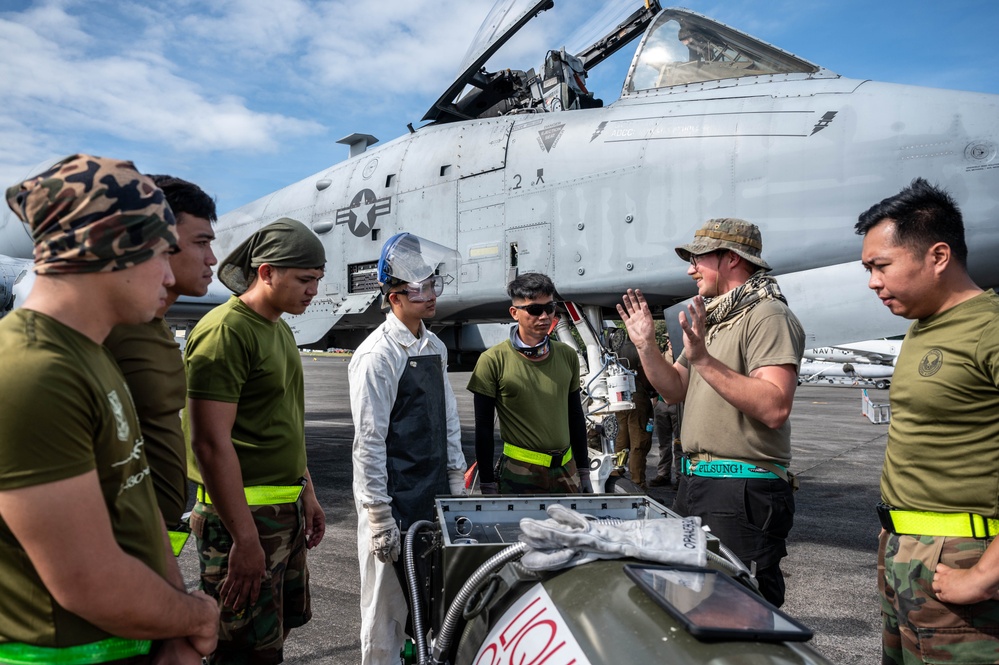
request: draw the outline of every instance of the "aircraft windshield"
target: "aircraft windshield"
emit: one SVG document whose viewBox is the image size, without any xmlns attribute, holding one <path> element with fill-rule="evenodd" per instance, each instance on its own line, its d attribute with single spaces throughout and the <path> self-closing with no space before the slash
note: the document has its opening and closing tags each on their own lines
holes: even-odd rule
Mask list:
<svg viewBox="0 0 999 665">
<path fill-rule="evenodd" d="M 656 23 L 643 42 L 633 64 L 626 87 L 627 92 L 751 76 L 818 72 L 817 66 L 749 36 L 695 14 L 677 10 L 666 10 L 657 18 Z"/>
</svg>

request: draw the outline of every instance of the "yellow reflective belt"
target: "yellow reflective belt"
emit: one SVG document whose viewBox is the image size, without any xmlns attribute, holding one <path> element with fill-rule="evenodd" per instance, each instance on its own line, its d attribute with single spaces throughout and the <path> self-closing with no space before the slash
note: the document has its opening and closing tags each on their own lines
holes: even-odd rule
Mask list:
<svg viewBox="0 0 999 665">
<path fill-rule="evenodd" d="M 244 488 L 244 493 L 248 505 L 268 505 L 296 503 L 304 487 L 302 484 L 289 486 L 253 486 Z M 212 504 L 211 498 L 200 484 L 197 488 L 197 501 L 207 504 Z"/>
<path fill-rule="evenodd" d="M 97 642 L 64 648 L 44 647 L 20 643 L 0 643 L 0 663 L 7 665 L 50 664 L 69 665 L 87 665 L 112 661 L 148 654 L 151 647 L 151 640 L 135 640 L 113 637 Z"/>
<path fill-rule="evenodd" d="M 179 557 L 190 535 L 190 531 L 172 531 L 168 530 L 168 534 L 173 554 L 175 557 Z"/>
<path fill-rule="evenodd" d="M 529 450 L 504 442 L 503 454 L 508 457 L 515 460 L 531 464 L 548 467 L 564 466 L 572 457 L 571 447 L 563 454 L 560 464 L 555 464 L 557 458 L 550 454 Z"/>
<path fill-rule="evenodd" d="M 896 533 L 906 535 L 922 535 L 929 536 L 985 538 L 999 535 L 999 519 L 992 519 L 970 513 L 943 513 L 897 510 L 892 509 L 889 514 Z"/>
</svg>

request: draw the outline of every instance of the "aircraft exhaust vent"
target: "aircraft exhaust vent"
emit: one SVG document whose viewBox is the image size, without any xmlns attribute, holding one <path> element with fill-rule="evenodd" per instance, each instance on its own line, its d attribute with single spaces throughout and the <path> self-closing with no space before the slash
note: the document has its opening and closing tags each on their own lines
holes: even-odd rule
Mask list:
<svg viewBox="0 0 999 665">
<path fill-rule="evenodd" d="M 374 291 L 379 289 L 379 285 L 377 277 L 377 262 L 368 262 L 348 265 L 348 293 L 358 293 Z"/>
</svg>

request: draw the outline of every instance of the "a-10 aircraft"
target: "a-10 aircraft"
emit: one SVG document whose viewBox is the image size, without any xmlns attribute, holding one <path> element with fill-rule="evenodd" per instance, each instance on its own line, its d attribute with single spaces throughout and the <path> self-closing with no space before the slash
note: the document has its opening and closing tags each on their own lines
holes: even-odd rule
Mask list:
<svg viewBox="0 0 999 665">
<path fill-rule="evenodd" d="M 950 190 L 965 213 L 972 277 L 985 287 L 999 283 L 997 212 L 999 208 L 999 100 L 997 96 L 849 79 L 697 13 L 636 1 L 636 12 L 578 55 L 551 49 L 538 71 L 485 70 L 482 65 L 523 24 L 555 4 L 549 0 L 499 0 L 480 28 L 454 82 L 425 115 L 426 125 L 380 147 L 370 148 L 375 137 L 357 133 L 341 141 L 350 145 L 350 158 L 222 216 L 217 226 L 216 254 L 223 256 L 257 228 L 285 215 L 306 222 L 322 240 L 330 257 L 320 294 L 304 314 L 289 319 L 300 345 L 353 347 L 380 319 L 375 267 L 383 241 L 404 230 L 459 250 L 461 263 L 439 269 L 448 281 L 438 304 L 438 323 L 453 350 L 478 350 L 492 343 L 476 323 L 508 320 L 505 284 L 520 271 L 542 271 L 552 276 L 563 298 L 579 304 L 592 322 L 629 287 L 640 287 L 655 306 L 668 306 L 695 293 L 692 283 L 674 251 L 709 217 L 736 216 L 753 221 L 762 228 L 765 255 L 808 334 L 809 347 L 902 333 L 905 327 L 869 293 L 859 258 L 861 240 L 851 230 L 859 212 L 921 176 Z M 6 210 L 0 222 L 0 311 L 16 306 L 25 289 L 31 242 L 23 225 Z M 641 35 L 619 99 L 605 107 L 585 90 L 586 72 Z"/>
</svg>

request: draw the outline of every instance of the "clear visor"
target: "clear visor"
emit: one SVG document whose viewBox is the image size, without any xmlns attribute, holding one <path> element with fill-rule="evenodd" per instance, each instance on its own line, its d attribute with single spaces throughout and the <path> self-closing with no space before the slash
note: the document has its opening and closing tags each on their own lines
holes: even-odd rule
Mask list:
<svg viewBox="0 0 999 665">
<path fill-rule="evenodd" d="M 421 283 L 435 274 L 438 270 L 442 274 L 455 274 L 460 257 L 457 251 L 409 233 L 400 234 L 384 248 L 380 267 L 388 275 L 398 280 L 413 283 Z"/>
<path fill-rule="evenodd" d="M 434 275 L 427 279 L 420 282 L 411 282 L 406 284 L 404 292 L 411 302 L 424 302 L 435 299 L 442 294 L 444 286 L 444 277 L 439 275 Z"/>
</svg>

